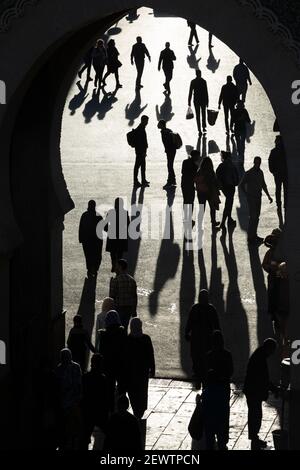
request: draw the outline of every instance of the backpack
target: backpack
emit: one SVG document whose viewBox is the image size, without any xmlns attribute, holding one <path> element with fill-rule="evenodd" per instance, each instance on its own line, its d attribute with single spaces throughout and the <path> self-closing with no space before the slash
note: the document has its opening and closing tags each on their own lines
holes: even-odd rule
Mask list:
<svg viewBox="0 0 300 470">
<path fill-rule="evenodd" d="M 134 148 L 135 148 L 136 144 L 136 129 L 132 129 L 131 131 L 127 133 L 127 139 L 128 145 Z"/>
<path fill-rule="evenodd" d="M 173 143 L 175 147 L 177 150 L 181 148 L 183 143 L 182 144 L 182 140 L 179 134 L 177 133 L 172 133 L 172 135 Z"/>
</svg>

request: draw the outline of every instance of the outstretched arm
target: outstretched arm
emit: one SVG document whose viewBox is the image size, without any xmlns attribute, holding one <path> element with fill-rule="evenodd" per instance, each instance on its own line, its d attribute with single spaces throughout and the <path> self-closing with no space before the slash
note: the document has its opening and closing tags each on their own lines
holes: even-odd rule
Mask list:
<svg viewBox="0 0 300 470">
<path fill-rule="evenodd" d="M 151 57 L 149 52 L 146 46 L 145 47 L 145 53 L 151 63 Z"/>
<path fill-rule="evenodd" d="M 273 200 L 270 195 L 265 181 L 264 176 L 263 174 L 263 184 L 262 188 L 265 193 L 267 196 L 271 204 L 273 201 Z"/>
</svg>

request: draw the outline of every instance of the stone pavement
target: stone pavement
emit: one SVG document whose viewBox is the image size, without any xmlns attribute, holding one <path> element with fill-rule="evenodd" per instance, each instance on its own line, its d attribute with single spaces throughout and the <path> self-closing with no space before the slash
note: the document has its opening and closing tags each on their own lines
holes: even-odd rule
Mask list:
<svg viewBox="0 0 300 470">
<path fill-rule="evenodd" d="M 189 435 L 188 430 L 188 426 L 190 419 L 195 407 L 195 401 L 197 392 L 192 389 L 192 385 L 188 382 L 164 379 L 150 379 L 149 392 L 148 409 L 144 416 L 147 421 L 146 444 L 146 450 L 163 450 L 167 451 L 172 450 L 204 450 L 204 442 L 193 441 Z M 228 450 L 250 450 L 250 441 L 248 440 L 247 419 L 247 406 L 245 397 L 240 391 L 232 385 L 230 421 L 230 437 L 228 445 Z M 274 450 L 272 431 L 279 428 L 279 422 L 277 410 L 279 403 L 278 399 L 271 402 L 263 404 L 263 421 L 261 429 L 260 437 L 268 443 L 267 450 Z M 98 433 L 95 433 L 95 440 L 90 447 L 90 449 L 99 450 L 101 446 Z"/>
</svg>

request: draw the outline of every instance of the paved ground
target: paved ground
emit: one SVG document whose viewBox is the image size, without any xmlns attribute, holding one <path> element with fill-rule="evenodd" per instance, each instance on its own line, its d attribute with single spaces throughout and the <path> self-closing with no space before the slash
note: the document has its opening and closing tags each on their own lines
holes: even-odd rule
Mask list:
<svg viewBox="0 0 300 470">
<path fill-rule="evenodd" d="M 107 296 L 110 276 L 110 258 L 105 252 L 96 287 L 85 281 L 84 257 L 77 236 L 79 219 L 89 199 L 95 198 L 103 213 L 112 206 L 115 197 L 122 196 L 127 202 L 127 207 L 133 202 L 143 203 L 142 238 L 130 244 L 130 268 L 138 283 L 139 305 L 138 312 L 143 320 L 145 332 L 152 336 L 156 355 L 158 377 L 182 378 L 190 375 L 190 361 L 188 347 L 184 340 L 183 334 L 188 312 L 198 295 L 200 287 L 208 286 L 219 313 L 227 347 L 232 351 L 235 365 L 235 382 L 242 381 L 249 355 L 260 341 L 272 333 L 266 313 L 266 282 L 260 264 L 265 248 L 248 250 L 246 241 L 247 207 L 243 195 L 237 193 L 233 213 L 238 223 L 232 236 L 220 241 L 220 234 L 212 235 L 209 216 L 205 218 L 205 235 L 203 252 L 184 252 L 181 230 L 182 224 L 182 200 L 180 187 L 177 188 L 172 208 L 174 237 L 169 240 L 161 240 L 164 229 L 164 215 L 168 201 L 162 187 L 166 180 L 166 162 L 157 125 L 157 119 L 162 117 L 169 121 L 169 128 L 180 131 L 185 145 L 178 153 L 175 167 L 179 183 L 182 161 L 191 147 L 199 147 L 203 155 L 210 155 L 216 166 L 220 160 L 218 149 L 230 148 L 236 157 L 233 142 L 226 139 L 222 112 L 215 127 L 210 127 L 206 138 L 198 141 L 196 123 L 185 119 L 189 83 L 194 76 L 194 68 L 197 62 L 209 87 L 211 108 L 216 108 L 220 89 L 238 61 L 237 55 L 215 37 L 212 52 L 208 48 L 208 33 L 199 28 L 200 46 L 194 56 L 187 47 L 188 31 L 185 21 L 179 18 L 155 17 L 150 9 L 142 9 L 138 20 L 131 23 L 124 19 L 110 31 L 120 51 L 120 59 L 123 64 L 120 75 L 123 86 L 116 94 L 100 96 L 100 100 L 94 95 L 92 81 L 86 93 L 77 86 L 77 76 L 67 98 L 62 127 L 61 150 L 65 177 L 76 208 L 66 217 L 64 239 L 64 295 L 69 329 L 73 315 L 79 310 L 84 316 L 86 325 L 92 330 L 95 315 L 101 308 L 102 299 Z M 252 130 L 247 143 L 244 168 L 250 168 L 254 156 L 259 155 L 263 158 L 263 167 L 270 190 L 274 193 L 273 181 L 267 169 L 267 159 L 274 142 L 273 124 L 274 115 L 266 94 L 254 76 L 248 96 L 247 105 L 252 121 Z M 147 175 L 152 185 L 144 191 L 133 192 L 132 188 L 133 150 L 127 145 L 126 134 L 131 127 L 136 127 L 143 112 L 149 114 Z M 129 63 L 131 47 L 140 33 L 153 56 L 151 64 L 146 64 L 141 95 L 134 94 L 135 70 Z M 157 71 L 158 54 L 168 39 L 177 57 L 170 100 L 162 94 L 163 75 Z M 278 225 L 275 205 L 271 206 L 264 196 L 259 234 L 265 236 Z M 157 234 L 156 239 L 148 239 L 147 212 L 150 204 L 155 204 L 163 214 L 152 218 L 153 230 Z M 108 78 L 106 92 L 114 90 L 114 79 Z M 238 168 L 242 173 L 243 163 L 236 161 Z"/>
</svg>

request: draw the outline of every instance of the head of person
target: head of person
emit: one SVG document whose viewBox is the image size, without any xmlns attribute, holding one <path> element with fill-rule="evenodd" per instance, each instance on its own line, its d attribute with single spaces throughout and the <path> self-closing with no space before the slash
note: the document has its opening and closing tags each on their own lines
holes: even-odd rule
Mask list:
<svg viewBox="0 0 300 470">
<path fill-rule="evenodd" d="M 220 330 L 216 330 L 213 332 L 212 341 L 212 349 L 215 351 L 219 351 L 224 349 L 224 339 L 221 331 Z"/>
<path fill-rule="evenodd" d="M 213 164 L 213 163 L 210 157 L 205 157 L 202 162 L 201 165 L 201 170 L 205 173 L 209 173 L 214 171 Z"/>
<path fill-rule="evenodd" d="M 280 278 L 283 279 L 288 279 L 288 273 L 287 266 L 286 262 L 283 262 L 279 264 L 278 269 L 278 273 Z"/>
<path fill-rule="evenodd" d="M 96 47 L 99 48 L 104 47 L 104 41 L 102 39 L 98 39 L 96 43 Z"/>
<path fill-rule="evenodd" d="M 228 75 L 230 76 L 227 76 L 227 84 L 228 84 L 232 83 L 233 79 L 232 81 L 232 76 Z"/>
<path fill-rule="evenodd" d="M 60 356 L 61 364 L 66 365 L 71 363 L 72 361 L 72 354 L 69 348 L 63 348 L 60 352 Z"/>
<path fill-rule="evenodd" d="M 198 300 L 200 305 L 208 305 L 209 301 L 209 297 L 208 290 L 206 289 L 201 289 L 199 293 L 199 298 Z"/>
<path fill-rule="evenodd" d="M 134 337 L 140 337 L 143 335 L 142 322 L 139 317 L 135 317 L 131 319 L 130 324 L 130 335 Z"/>
<path fill-rule="evenodd" d="M 121 326 L 121 323 L 119 315 L 117 311 L 115 310 L 111 310 L 107 312 L 105 319 L 105 327 L 108 328 L 117 326 Z"/>
<path fill-rule="evenodd" d="M 137 43 L 142 43 L 142 37 L 138 36 L 136 39 Z"/>
<path fill-rule="evenodd" d="M 276 340 L 272 338 L 267 338 L 266 340 L 265 338 L 263 345 L 263 349 L 265 353 L 266 357 L 268 357 L 272 355 L 276 350 L 278 345 Z"/>
<path fill-rule="evenodd" d="M 114 299 L 110 297 L 105 297 L 102 304 L 102 312 L 105 313 L 106 313 L 111 310 L 114 310 L 115 304 Z"/>
<path fill-rule="evenodd" d="M 162 130 L 165 129 L 166 129 L 166 121 L 164 120 L 160 120 L 158 123 L 157 127 Z"/>
<path fill-rule="evenodd" d="M 90 200 L 88 203 L 88 212 L 95 212 L 96 210 L 96 204 L 95 200 Z"/>
<path fill-rule="evenodd" d="M 254 167 L 257 169 L 259 169 L 261 165 L 261 157 L 257 156 L 254 159 L 253 164 L 254 162 Z"/>
<path fill-rule="evenodd" d="M 145 115 L 144 114 L 141 118 L 141 124 L 144 128 L 145 127 L 147 126 L 149 121 L 149 117 Z"/>
<path fill-rule="evenodd" d="M 201 78 L 202 77 L 202 73 L 201 70 L 196 70 L 196 76 L 197 78 Z"/>
<path fill-rule="evenodd" d="M 167 42 L 165 44 L 166 49 L 169 49 L 170 48 L 170 44 L 171 43 Z"/>
<path fill-rule="evenodd" d="M 103 357 L 101 354 L 97 353 L 95 353 L 91 358 L 91 368 L 92 370 L 96 370 L 100 372 L 104 371 L 103 370 Z"/>
<path fill-rule="evenodd" d="M 229 161 L 231 158 L 231 153 L 226 151 L 221 151 L 221 158 L 222 162 L 227 161 Z"/>
<path fill-rule="evenodd" d="M 200 159 L 200 155 L 201 157 L 200 151 L 196 150 L 192 150 L 190 154 L 191 158 L 195 163 L 199 161 Z"/>
<path fill-rule="evenodd" d="M 124 412 L 128 410 L 129 406 L 129 400 L 125 394 L 123 394 L 119 396 L 117 402 L 117 408 L 119 412 Z"/>
<path fill-rule="evenodd" d="M 73 321 L 74 327 L 79 327 L 79 328 L 83 326 L 82 322 L 82 318 L 81 315 L 76 315 L 73 317 Z"/>
<path fill-rule="evenodd" d="M 110 39 L 108 42 L 108 47 L 110 48 L 115 46 L 115 42 L 114 39 Z"/>
<path fill-rule="evenodd" d="M 128 268 L 128 264 L 126 260 L 124 259 L 119 259 L 116 264 L 116 268 L 115 269 L 117 274 L 119 274 L 126 273 Z"/>
</svg>

